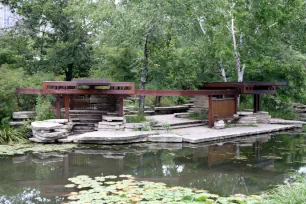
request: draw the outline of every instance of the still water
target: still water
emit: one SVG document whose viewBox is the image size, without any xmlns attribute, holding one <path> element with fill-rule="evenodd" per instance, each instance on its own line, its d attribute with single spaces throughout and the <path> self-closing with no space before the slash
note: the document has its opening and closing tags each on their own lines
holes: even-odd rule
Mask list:
<svg viewBox="0 0 306 204">
<path fill-rule="evenodd" d="M 206 190 L 224 196 L 240 193 L 245 194 L 258 194 L 262 191 L 270 189 L 277 184 L 283 183 L 288 179 L 286 173 L 295 170 L 301 173 L 306 172 L 306 135 L 289 134 L 280 134 L 276 135 L 265 135 L 224 143 L 194 145 L 188 144 L 141 144 L 114 146 L 81 146 L 69 153 L 43 153 L 10 157 L 0 157 L 0 203 L 59 203 L 65 199 L 60 196 L 70 191 L 63 186 L 68 183 L 68 178 L 80 175 L 88 175 L 92 177 L 104 175 L 112 175 L 129 174 L 135 176 L 139 180 L 162 182 L 166 183 L 170 186 L 181 186 Z"/>
</svg>

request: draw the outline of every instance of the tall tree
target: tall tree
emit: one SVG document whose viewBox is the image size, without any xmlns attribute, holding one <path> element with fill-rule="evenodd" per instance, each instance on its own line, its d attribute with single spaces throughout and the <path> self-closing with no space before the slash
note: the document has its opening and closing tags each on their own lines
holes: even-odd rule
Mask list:
<svg viewBox="0 0 306 204">
<path fill-rule="evenodd" d="M 66 81 L 70 81 L 73 77 L 87 75 L 92 62 L 91 55 L 91 48 L 89 42 L 90 36 L 84 25 L 86 19 L 80 19 L 74 18 L 73 10 L 70 6 L 71 2 L 66 0 L 60 0 L 56 1 L 48 0 L 43 1 L 37 0 L 33 0 L 29 1 L 25 0 L 10 0 L 5 2 L 16 12 L 23 18 L 19 26 L 18 34 L 29 37 L 33 41 L 32 48 L 36 50 L 36 54 L 33 58 L 33 65 L 29 71 L 33 72 L 49 70 L 59 74 L 65 74 Z"/>
</svg>

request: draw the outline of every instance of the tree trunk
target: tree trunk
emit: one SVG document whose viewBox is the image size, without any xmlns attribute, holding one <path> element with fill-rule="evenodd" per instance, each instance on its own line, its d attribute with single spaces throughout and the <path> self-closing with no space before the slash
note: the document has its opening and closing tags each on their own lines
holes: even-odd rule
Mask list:
<svg viewBox="0 0 306 204">
<path fill-rule="evenodd" d="M 233 42 L 233 47 L 235 55 L 236 63 L 237 81 L 242 83 L 243 79 L 246 65 L 244 63 L 242 69 L 241 67 L 241 60 L 239 51 L 237 47 L 236 35 L 235 30 L 234 17 L 231 13 L 232 17 L 231 22 L 231 27 L 230 31 L 232 36 Z M 240 94 L 237 99 L 237 110 L 238 110 L 240 103 Z M 242 35 L 240 35 L 240 46 L 242 46 Z"/>
<path fill-rule="evenodd" d="M 67 70 L 65 72 L 66 77 L 66 81 L 71 81 L 73 76 L 73 63 L 71 63 L 67 65 Z"/>
<path fill-rule="evenodd" d="M 149 28 L 146 33 L 144 45 L 144 60 L 143 65 L 141 69 L 140 80 L 140 90 L 145 90 L 147 79 L 148 70 L 149 58 L 149 52 L 148 45 L 150 37 L 151 31 L 152 31 L 152 27 L 150 24 Z M 142 95 L 141 97 L 140 95 L 139 106 L 139 112 L 140 114 L 144 114 L 145 98 L 146 97 Z"/>
<path fill-rule="evenodd" d="M 220 73 L 222 77 L 224 82 L 227 82 L 227 79 L 225 69 L 223 64 L 222 57 L 220 57 L 219 65 L 220 67 Z"/>
<path fill-rule="evenodd" d="M 154 104 L 155 107 L 159 107 L 160 105 L 161 100 L 161 96 L 156 96 Z"/>
</svg>

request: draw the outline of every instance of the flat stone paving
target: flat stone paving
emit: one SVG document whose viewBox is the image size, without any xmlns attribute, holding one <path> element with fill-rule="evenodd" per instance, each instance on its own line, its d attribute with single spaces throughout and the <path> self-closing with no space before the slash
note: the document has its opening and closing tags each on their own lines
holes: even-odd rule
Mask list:
<svg viewBox="0 0 306 204">
<path fill-rule="evenodd" d="M 203 122 L 199 120 L 195 120 L 184 118 L 180 118 L 174 117 L 174 114 L 168 114 L 166 115 L 159 115 L 147 116 L 145 117 L 149 120 L 153 120 L 157 122 L 159 123 L 157 124 L 162 124 L 177 125 L 187 123 L 200 122 L 198 123 Z"/>
<path fill-rule="evenodd" d="M 259 124 L 255 127 L 235 127 L 223 129 L 221 130 L 211 129 L 207 127 L 198 127 L 179 129 L 174 130 L 171 132 L 178 134 L 182 137 L 183 142 L 193 143 L 197 143 L 215 141 L 224 140 L 239 137 L 261 134 L 275 132 L 284 130 L 293 129 L 297 127 L 296 125 L 286 125 L 266 124 Z"/>
</svg>

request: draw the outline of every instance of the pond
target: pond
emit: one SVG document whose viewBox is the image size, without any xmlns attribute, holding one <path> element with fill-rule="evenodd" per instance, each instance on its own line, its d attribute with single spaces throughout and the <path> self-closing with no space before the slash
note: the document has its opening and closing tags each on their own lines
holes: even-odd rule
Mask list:
<svg viewBox="0 0 306 204">
<path fill-rule="evenodd" d="M 293 134 L 279 134 L 277 135 L 264 135 L 223 143 L 194 145 L 190 144 L 166 144 L 148 143 L 115 146 L 95 145 L 83 145 L 68 153 L 48 152 L 14 156 L 0 156 L 0 203 L 59 203 L 65 199 L 61 195 L 67 194 L 72 190 L 65 188 L 69 178 L 81 175 L 87 175 L 91 177 L 128 174 L 133 176 L 140 181 L 164 182 L 169 186 L 180 186 L 199 189 L 204 189 L 221 196 L 227 196 L 235 194 L 257 194 L 272 188 L 277 184 L 282 184 L 288 179 L 286 174 L 292 170 L 300 172 L 306 172 L 306 142 L 305 135 Z"/>
</svg>

